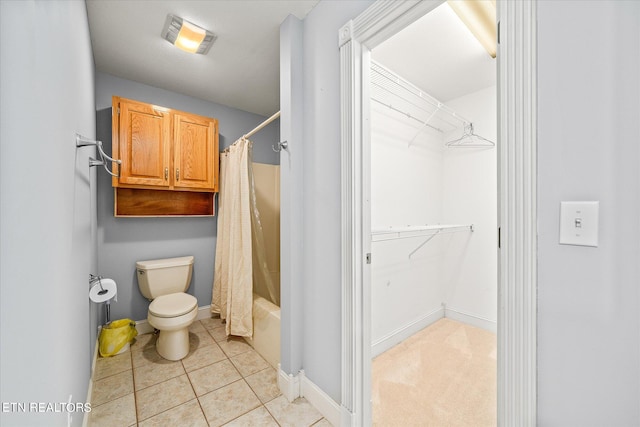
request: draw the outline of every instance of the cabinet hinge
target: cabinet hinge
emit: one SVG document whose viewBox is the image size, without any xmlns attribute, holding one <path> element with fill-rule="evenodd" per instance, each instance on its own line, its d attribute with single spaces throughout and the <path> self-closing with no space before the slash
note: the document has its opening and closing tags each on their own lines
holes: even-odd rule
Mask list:
<svg viewBox="0 0 640 427">
<path fill-rule="evenodd" d="M 500 250 L 501 246 L 501 227 L 498 227 L 498 247 Z"/>
<path fill-rule="evenodd" d="M 371 258 L 372 260 L 371 253 L 367 253 L 365 258 L 366 260 L 366 264 L 371 264 Z"/>
</svg>

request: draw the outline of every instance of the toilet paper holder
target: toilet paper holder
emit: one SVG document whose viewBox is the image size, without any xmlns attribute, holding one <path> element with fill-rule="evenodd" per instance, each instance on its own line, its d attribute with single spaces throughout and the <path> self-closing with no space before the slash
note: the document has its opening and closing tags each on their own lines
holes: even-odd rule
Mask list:
<svg viewBox="0 0 640 427">
<path fill-rule="evenodd" d="M 111 279 L 103 279 L 108 281 L 107 288 L 111 283 L 112 288 L 105 289 L 102 284 L 103 277 L 99 275 L 89 274 L 90 298 L 93 302 L 98 303 L 103 303 L 105 307 L 105 324 L 107 325 L 111 322 L 110 315 L 110 307 L 111 299 L 115 298 L 116 294 L 115 288 L 115 282 Z M 104 297 L 107 299 L 98 298 L 97 302 L 94 298 L 97 297 L 101 297 L 111 291 L 114 292 L 112 296 Z M 100 290 L 92 297 L 91 295 L 94 288 L 99 287 Z"/>
<path fill-rule="evenodd" d="M 101 291 L 99 291 L 99 295 L 102 295 L 108 292 L 104 289 L 101 282 L 102 280 L 102 276 L 97 276 L 90 273 L 89 283 L 92 287 L 97 281 L 101 289 Z"/>
</svg>

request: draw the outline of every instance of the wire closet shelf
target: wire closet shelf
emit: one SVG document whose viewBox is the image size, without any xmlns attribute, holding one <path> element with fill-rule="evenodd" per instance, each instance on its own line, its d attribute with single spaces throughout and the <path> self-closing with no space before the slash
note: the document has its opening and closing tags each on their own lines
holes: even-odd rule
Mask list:
<svg viewBox="0 0 640 427">
<path fill-rule="evenodd" d="M 439 225 L 411 226 L 395 228 L 375 229 L 371 231 L 371 242 L 380 242 L 392 240 L 421 238 L 420 237 L 426 238 L 422 243 L 409 253 L 409 259 L 420 249 L 430 241 L 437 235 L 467 231 L 471 232 L 475 231 L 473 224 L 465 224 Z"/>
<path fill-rule="evenodd" d="M 493 142 L 474 134 L 472 122 L 424 91 L 375 61 L 371 61 L 371 100 L 375 103 L 382 105 L 402 115 L 416 127 L 416 133 L 408 142 L 409 147 L 421 133 L 428 129 L 449 137 L 455 130 L 462 130 L 462 136 L 444 144 L 449 147 L 466 147 L 495 146 Z"/>
</svg>

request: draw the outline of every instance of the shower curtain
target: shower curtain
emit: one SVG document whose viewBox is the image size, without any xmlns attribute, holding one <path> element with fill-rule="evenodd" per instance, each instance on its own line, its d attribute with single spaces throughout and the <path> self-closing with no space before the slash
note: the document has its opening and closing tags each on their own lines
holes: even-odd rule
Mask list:
<svg viewBox="0 0 640 427">
<path fill-rule="evenodd" d="M 241 138 L 221 154 L 218 221 L 214 278 L 211 312 L 220 314 L 221 319 L 226 320 L 226 334 L 249 337 L 253 336 L 252 306 L 253 302 L 253 279 L 264 280 L 271 296 L 275 299 L 275 290 L 267 268 L 264 241 L 259 213 L 256 206 L 252 168 L 252 143 L 247 139 Z"/>
</svg>

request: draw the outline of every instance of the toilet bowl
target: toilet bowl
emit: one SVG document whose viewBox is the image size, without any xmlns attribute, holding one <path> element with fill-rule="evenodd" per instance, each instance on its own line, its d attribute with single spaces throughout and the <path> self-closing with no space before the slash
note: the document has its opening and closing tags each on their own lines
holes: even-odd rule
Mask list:
<svg viewBox="0 0 640 427">
<path fill-rule="evenodd" d="M 179 360 L 185 357 L 189 351 L 189 327 L 195 319 L 198 311 L 197 298 L 185 293 L 175 293 L 158 297 L 151 303 L 149 307 L 147 320 L 152 326 L 160 331 L 156 344 L 156 348 L 159 355 L 164 358 L 170 360 Z"/>
<path fill-rule="evenodd" d="M 148 312 L 147 321 L 156 329 L 160 331 L 156 344 L 156 349 L 159 355 L 168 360 L 179 360 L 185 357 L 189 351 L 189 327 L 196 318 L 198 310 L 197 298 L 184 292 L 188 289 L 191 278 L 193 263 L 193 256 L 144 261 L 136 262 L 138 284 L 142 294 L 151 301 Z"/>
</svg>

